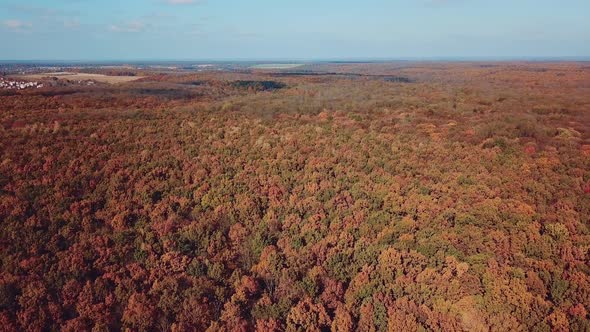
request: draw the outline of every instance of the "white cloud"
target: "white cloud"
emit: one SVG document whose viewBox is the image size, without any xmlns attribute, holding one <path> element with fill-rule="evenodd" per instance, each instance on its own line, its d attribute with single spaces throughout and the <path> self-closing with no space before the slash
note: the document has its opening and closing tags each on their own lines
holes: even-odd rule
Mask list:
<svg viewBox="0 0 590 332">
<path fill-rule="evenodd" d="M 29 28 L 33 27 L 32 26 L 32 24 L 28 22 L 24 22 L 19 20 L 10 19 L 12 20 L 6 20 L 2 22 L 3 26 L 9 29 L 16 30 L 21 30 Z"/>
</svg>

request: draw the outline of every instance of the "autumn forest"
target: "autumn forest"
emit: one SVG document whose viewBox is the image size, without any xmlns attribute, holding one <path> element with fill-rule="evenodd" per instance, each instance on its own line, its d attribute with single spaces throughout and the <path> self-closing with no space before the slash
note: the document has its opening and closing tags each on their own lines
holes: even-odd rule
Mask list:
<svg viewBox="0 0 590 332">
<path fill-rule="evenodd" d="M 88 79 L 39 76 L 38 88 L 0 89 L 0 331 L 590 331 L 590 66 L 583 62 L 385 62 L 381 63 L 319 63 L 284 69 L 240 67 L 221 70 L 82 68 Z M 29 81 L 26 76 L 5 72 L 6 79 Z M 130 77 L 120 82 L 100 81 L 99 77 Z"/>
</svg>

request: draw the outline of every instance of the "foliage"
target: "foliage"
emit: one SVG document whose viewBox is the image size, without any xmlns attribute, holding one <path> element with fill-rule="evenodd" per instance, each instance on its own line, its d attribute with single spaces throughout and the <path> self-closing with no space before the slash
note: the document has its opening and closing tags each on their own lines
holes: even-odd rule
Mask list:
<svg viewBox="0 0 590 332">
<path fill-rule="evenodd" d="M 0 324 L 7 330 L 220 330 L 303 331 L 402 330 L 406 331 L 489 330 L 588 330 L 590 303 L 590 148 L 590 94 L 586 93 L 590 78 L 588 69 L 577 63 L 541 63 L 482 65 L 454 63 L 400 65 L 384 64 L 319 64 L 316 72 L 293 74 L 261 73 L 136 74 L 144 79 L 116 87 L 58 87 L 0 95 Z"/>
</svg>

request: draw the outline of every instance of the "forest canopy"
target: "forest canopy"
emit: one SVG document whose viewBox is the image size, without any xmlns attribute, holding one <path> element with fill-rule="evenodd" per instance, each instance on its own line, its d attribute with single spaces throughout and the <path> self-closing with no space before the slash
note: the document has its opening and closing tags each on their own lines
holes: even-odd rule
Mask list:
<svg viewBox="0 0 590 332">
<path fill-rule="evenodd" d="M 590 323 L 590 68 L 578 63 L 409 63 L 405 65 L 381 64 L 326 64 L 309 70 L 328 74 L 279 75 L 269 71 L 180 73 L 133 72 L 143 79 L 118 85 L 58 86 L 0 94 L 0 325 L 5 331 L 158 330 L 191 331 L 435 331 L 466 330 L 589 331 Z"/>
</svg>

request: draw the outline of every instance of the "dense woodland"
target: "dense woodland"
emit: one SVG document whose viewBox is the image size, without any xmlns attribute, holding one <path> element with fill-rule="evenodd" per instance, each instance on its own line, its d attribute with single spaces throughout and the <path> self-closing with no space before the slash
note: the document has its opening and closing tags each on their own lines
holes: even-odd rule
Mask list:
<svg viewBox="0 0 590 332">
<path fill-rule="evenodd" d="M 311 65 L 301 72 L 261 71 L 194 73 L 139 73 L 143 78 L 135 82 L 89 87 L 68 86 L 0 93 L 0 328 L 7 331 L 106 331 L 111 330 L 154 331 L 590 331 L 590 67 L 582 63 L 395 63 Z"/>
</svg>

